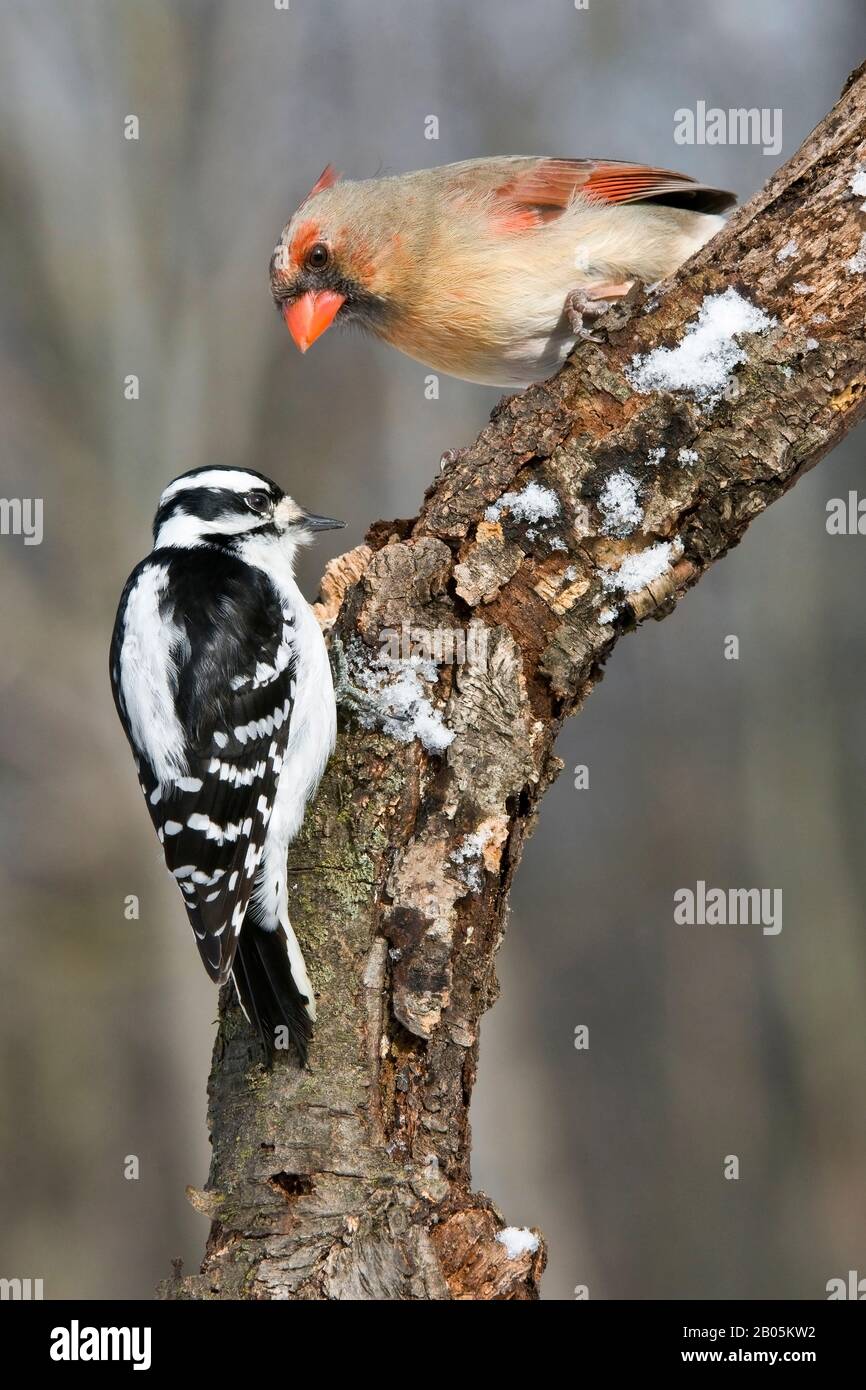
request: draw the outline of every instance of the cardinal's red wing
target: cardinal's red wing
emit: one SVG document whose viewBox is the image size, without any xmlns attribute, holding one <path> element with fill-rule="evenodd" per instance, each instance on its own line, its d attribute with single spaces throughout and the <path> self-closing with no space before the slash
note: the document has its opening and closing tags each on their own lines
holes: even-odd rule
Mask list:
<svg viewBox="0 0 866 1390">
<path fill-rule="evenodd" d="M 510 170 L 503 160 L 505 178 L 493 190 L 502 203 L 502 221 L 513 216 L 514 228 L 536 225 L 559 215 L 577 195 L 609 203 L 658 202 L 702 212 L 720 212 L 737 201 L 733 194 L 701 184 L 683 174 L 648 166 L 617 161 L 541 158 L 533 161 L 516 160 Z"/>
</svg>

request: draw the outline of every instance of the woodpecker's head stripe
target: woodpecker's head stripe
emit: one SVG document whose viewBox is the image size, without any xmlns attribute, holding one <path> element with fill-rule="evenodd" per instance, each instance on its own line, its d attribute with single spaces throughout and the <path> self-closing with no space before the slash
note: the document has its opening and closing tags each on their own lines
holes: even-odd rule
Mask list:
<svg viewBox="0 0 866 1390">
<path fill-rule="evenodd" d="M 190 490 L 221 489 L 241 494 L 251 491 L 265 491 L 273 498 L 282 497 L 282 492 L 270 479 L 254 470 L 245 470 L 207 466 L 186 473 L 173 480 L 162 492 L 159 504 L 160 508 L 177 495 Z"/>
</svg>

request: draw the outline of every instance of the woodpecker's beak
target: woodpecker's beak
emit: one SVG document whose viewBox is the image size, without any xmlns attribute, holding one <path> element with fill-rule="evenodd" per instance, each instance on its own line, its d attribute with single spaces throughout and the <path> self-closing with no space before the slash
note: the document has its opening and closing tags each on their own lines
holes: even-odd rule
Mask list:
<svg viewBox="0 0 866 1390">
<path fill-rule="evenodd" d="M 337 313 L 344 303 L 346 297 L 338 292 L 328 290 L 318 291 L 310 291 L 305 293 L 295 301 L 286 305 L 283 310 L 283 316 L 290 333 L 297 347 L 303 353 L 323 334 L 333 321 Z"/>
<path fill-rule="evenodd" d="M 345 528 L 346 522 L 327 517 L 314 514 L 305 513 L 302 519 L 302 525 L 307 529 L 314 532 Z"/>
</svg>

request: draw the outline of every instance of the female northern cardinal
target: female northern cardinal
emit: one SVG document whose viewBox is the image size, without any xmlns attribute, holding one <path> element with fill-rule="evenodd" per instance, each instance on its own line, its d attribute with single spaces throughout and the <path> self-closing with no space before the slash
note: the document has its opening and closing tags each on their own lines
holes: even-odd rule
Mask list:
<svg viewBox="0 0 866 1390">
<path fill-rule="evenodd" d="M 343 182 L 329 165 L 282 233 L 271 262 L 271 290 L 295 342 L 303 353 L 335 321 L 360 325 L 422 363 L 467 380 L 512 387 L 545 378 L 559 366 L 586 325 L 639 280 L 650 284 L 670 274 L 722 226 L 718 213 L 735 203 L 735 196 L 666 170 L 613 161 L 497 156 L 387 178 Z"/>
</svg>

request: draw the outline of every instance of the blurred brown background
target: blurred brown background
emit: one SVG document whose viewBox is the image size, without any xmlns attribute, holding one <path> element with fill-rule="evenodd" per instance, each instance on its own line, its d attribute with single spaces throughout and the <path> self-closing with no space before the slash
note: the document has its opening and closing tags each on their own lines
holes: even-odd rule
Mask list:
<svg viewBox="0 0 866 1390">
<path fill-rule="evenodd" d="M 270 305 L 267 261 L 282 224 L 328 160 L 354 177 L 494 153 L 596 154 L 670 165 L 749 197 L 827 111 L 866 46 L 862 0 L 593 0 L 581 11 L 568 0 L 292 0 L 288 13 L 258 1 L 0 3 L 0 122 L 2 201 L 2 496 L 44 498 L 43 545 L 0 537 L 3 611 L 2 720 L 2 1187 L 0 1276 L 44 1277 L 46 1297 L 148 1297 L 175 1255 L 197 1265 L 207 1228 L 183 1196 L 206 1176 L 205 1092 L 216 1000 L 195 956 L 179 898 L 166 876 L 109 695 L 106 648 L 122 582 L 146 549 L 158 491 L 175 474 L 206 462 L 251 464 L 272 475 L 312 509 L 349 518 L 348 547 L 376 516 L 412 515 L 442 451 L 476 435 L 497 393 L 442 378 L 438 402 L 424 399 L 424 368 L 368 340 L 330 333 L 302 360 Z M 822 1297 L 827 1279 L 866 1267 L 866 1089 L 863 807 L 866 650 L 862 618 L 864 538 L 826 535 L 825 502 L 862 484 L 862 431 L 754 525 L 744 543 L 661 625 L 649 624 L 618 648 L 602 687 L 560 740 L 566 770 L 548 798 L 515 888 L 511 928 L 499 960 L 503 995 L 486 1022 L 474 1109 L 475 1177 L 515 1224 L 540 1224 L 550 1238 L 549 1299 L 588 1283 L 592 1298 Z M 784 929 L 674 926 L 672 892 L 703 878 L 711 885 L 784 889 Z M 784 150 L 674 145 L 674 110 L 696 104 L 783 108 Z M 320 545 L 301 575 L 310 597 L 329 551 Z M 724 1155 L 740 1156 L 740 1181 L 723 1179 Z M 722 659 L 725 635 L 739 635 L 740 661 Z M 576 763 L 589 764 L 590 790 L 573 789 Z M 590 1025 L 590 1051 L 574 1051 L 576 1025 Z M 123 380 L 139 375 L 141 399 L 124 400 Z M 140 1157 L 140 1180 L 123 1178 L 125 1156 Z M 123 139 L 127 114 L 139 116 L 140 140 Z M 126 895 L 139 895 L 140 920 L 124 919 Z M 424 139 L 426 116 L 439 117 L 439 141 Z"/>
</svg>

